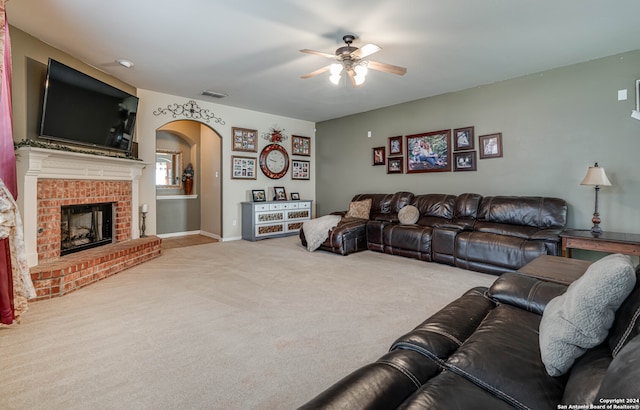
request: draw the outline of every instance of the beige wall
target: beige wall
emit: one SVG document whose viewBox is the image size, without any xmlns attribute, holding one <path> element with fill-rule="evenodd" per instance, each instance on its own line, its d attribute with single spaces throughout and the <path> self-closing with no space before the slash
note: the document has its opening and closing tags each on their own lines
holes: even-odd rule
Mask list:
<svg viewBox="0 0 640 410">
<path fill-rule="evenodd" d="M 48 59 L 52 58 L 131 94 L 136 95 L 135 88 L 91 66 L 85 64 L 73 57 L 44 43 L 32 36 L 11 25 L 12 63 L 12 92 L 14 141 L 37 137 L 39 132 L 40 111 L 42 102 L 44 81 L 45 83 Z"/>
<path fill-rule="evenodd" d="M 640 50 L 458 92 L 428 98 L 317 124 L 317 210 L 319 215 L 346 208 L 353 194 L 363 192 L 391 192 L 406 190 L 418 193 L 452 193 L 476 192 L 483 195 L 533 195 L 561 197 L 569 201 L 569 227 L 589 228 L 594 206 L 594 188 L 579 185 L 588 167 L 597 161 L 604 168 L 613 186 L 600 189 L 600 211 L 603 229 L 621 232 L 640 232 L 640 172 L 637 164 L 640 151 L 640 122 L 629 117 L 635 105 L 635 81 L 640 78 Z M 476 145 L 478 135 L 503 132 L 504 158 L 478 160 L 477 172 L 422 173 L 418 174 L 386 174 L 385 167 L 371 165 L 371 147 L 387 146 L 387 137 L 456 128 L 475 125 Z M 617 101 L 619 89 L 628 89 L 628 101 Z M 372 138 L 367 138 L 367 131 L 372 131 Z"/>
<path fill-rule="evenodd" d="M 220 227 L 210 220 L 206 220 L 206 229 L 221 230 L 224 240 L 241 238 L 241 202 L 250 200 L 251 189 L 264 189 L 271 192 L 274 186 L 284 186 L 288 192 L 299 192 L 302 199 L 315 199 L 315 123 L 220 105 L 205 101 L 197 100 L 198 105 L 215 113 L 224 123 L 200 121 L 205 126 L 209 127 L 222 138 L 222 147 L 220 169 L 222 192 L 222 222 Z M 150 235 L 157 234 L 156 225 L 155 154 L 156 130 L 171 122 L 186 118 L 182 117 L 174 118 L 170 115 L 153 115 L 154 110 L 173 104 L 186 104 L 189 99 L 159 93 L 147 90 L 138 90 L 94 68 L 83 63 L 71 56 L 40 41 L 12 26 L 13 87 L 14 141 L 38 136 L 39 113 L 48 58 L 53 58 L 114 86 L 137 95 L 140 99 L 136 124 L 135 140 L 139 142 L 139 157 L 147 164 L 140 181 L 140 204 L 146 203 L 150 206 L 146 222 L 146 233 Z M 281 180 L 271 180 L 258 171 L 257 180 L 235 180 L 230 177 L 231 155 L 258 157 L 260 150 L 269 143 L 263 139 L 259 139 L 259 151 L 255 153 L 233 152 L 231 148 L 231 127 L 238 127 L 256 129 L 260 134 L 275 125 L 284 128 L 288 134 L 311 137 L 311 157 L 300 157 L 311 162 L 311 181 L 292 181 L 290 172 Z M 282 143 L 291 154 L 291 139 Z M 201 190 L 204 183 L 216 183 L 203 180 L 198 183 Z"/>
</svg>

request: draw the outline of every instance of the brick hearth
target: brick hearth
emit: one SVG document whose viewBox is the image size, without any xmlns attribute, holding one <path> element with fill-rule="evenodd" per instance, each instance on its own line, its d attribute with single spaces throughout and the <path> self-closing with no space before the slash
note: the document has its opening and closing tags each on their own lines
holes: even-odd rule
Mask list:
<svg viewBox="0 0 640 410">
<path fill-rule="evenodd" d="M 151 236 L 98 247 L 64 256 L 48 262 L 42 263 L 29 269 L 37 296 L 34 301 L 41 300 L 64 295 L 108 277 L 159 256 L 161 251 L 161 239 L 155 236 Z"/>
</svg>

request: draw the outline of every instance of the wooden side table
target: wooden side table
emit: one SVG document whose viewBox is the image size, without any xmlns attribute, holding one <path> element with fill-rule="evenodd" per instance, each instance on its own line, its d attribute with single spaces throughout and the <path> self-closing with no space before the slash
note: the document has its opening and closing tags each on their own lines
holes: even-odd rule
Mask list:
<svg viewBox="0 0 640 410">
<path fill-rule="evenodd" d="M 591 262 L 577 259 L 572 259 L 548 255 L 543 255 L 538 257 L 518 270 L 517 273 L 526 275 L 550 282 L 558 283 L 568 285 L 580 277 L 587 269 L 591 264 Z"/>
<path fill-rule="evenodd" d="M 562 239 L 562 256 L 572 258 L 572 249 L 579 249 L 615 253 L 619 253 L 631 255 L 640 256 L 640 234 L 633 234 L 610 232 L 605 232 L 596 236 L 592 234 L 590 230 L 570 230 L 563 231 L 560 235 Z"/>
</svg>

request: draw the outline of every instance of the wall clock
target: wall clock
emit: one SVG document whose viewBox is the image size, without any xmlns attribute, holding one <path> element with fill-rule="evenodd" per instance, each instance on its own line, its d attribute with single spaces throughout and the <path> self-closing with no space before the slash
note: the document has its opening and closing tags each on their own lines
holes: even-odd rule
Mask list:
<svg viewBox="0 0 640 410">
<path fill-rule="evenodd" d="M 289 166 L 289 159 L 288 154 L 285 148 L 278 144 L 269 144 L 261 152 L 259 159 L 261 171 L 267 176 L 272 179 L 280 179 L 287 173 Z"/>
</svg>

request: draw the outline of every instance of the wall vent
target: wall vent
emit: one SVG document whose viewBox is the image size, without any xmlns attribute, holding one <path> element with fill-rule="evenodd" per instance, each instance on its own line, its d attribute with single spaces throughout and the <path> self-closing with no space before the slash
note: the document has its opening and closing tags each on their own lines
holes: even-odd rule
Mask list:
<svg viewBox="0 0 640 410">
<path fill-rule="evenodd" d="M 217 92 L 208 90 L 204 90 L 202 93 L 202 95 L 211 97 L 216 98 L 223 98 L 227 96 L 227 94 Z"/>
</svg>

